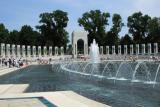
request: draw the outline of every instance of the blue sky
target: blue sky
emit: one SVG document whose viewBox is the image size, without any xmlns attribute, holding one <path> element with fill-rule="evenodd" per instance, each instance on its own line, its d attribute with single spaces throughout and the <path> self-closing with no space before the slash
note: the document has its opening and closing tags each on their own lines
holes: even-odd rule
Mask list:
<svg viewBox="0 0 160 107">
<path fill-rule="evenodd" d="M 127 19 L 127 17 L 131 15 L 135 12 L 141 11 L 145 14 L 147 14 L 153 17 L 156 16 L 156 17 L 160 17 L 160 0 L 1 0 L 0 3 L 0 23 L 4 23 L 9 30 L 11 30 L 15 29 L 20 30 L 21 26 L 24 25 L 30 25 L 34 28 L 38 24 L 39 18 L 39 14 L 45 12 L 51 12 L 54 10 L 60 9 L 64 11 L 68 12 L 69 20 L 68 27 L 66 28 L 70 35 L 73 30 L 82 30 L 83 28 L 78 26 L 77 19 L 82 16 L 84 12 L 92 10 L 99 9 L 104 12 L 109 12 L 112 16 L 114 13 L 118 13 L 123 17 L 123 21 L 126 25 Z M 128 28 L 124 27 L 121 32 L 120 35 L 122 36 L 126 33 L 128 33 L 127 29 Z M 107 28 L 108 31 L 112 25 L 111 24 L 111 17 L 110 19 L 110 24 Z"/>
</svg>

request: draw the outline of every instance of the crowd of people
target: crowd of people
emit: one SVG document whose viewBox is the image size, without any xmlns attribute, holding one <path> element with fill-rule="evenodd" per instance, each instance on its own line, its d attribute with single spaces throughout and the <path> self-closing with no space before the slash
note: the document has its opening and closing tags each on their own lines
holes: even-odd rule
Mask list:
<svg viewBox="0 0 160 107">
<path fill-rule="evenodd" d="M 30 59 L 30 60 L 22 58 L 0 58 L 0 66 L 3 67 L 7 67 L 11 68 L 12 67 L 18 67 L 19 68 L 24 67 L 30 64 L 30 63 L 34 63 L 35 62 L 37 64 L 51 64 L 51 61 L 54 61 L 50 58 L 42 58 Z"/>
<path fill-rule="evenodd" d="M 27 61 L 21 58 L 0 58 L 0 65 L 3 66 L 10 67 L 8 68 L 15 67 L 23 67 L 25 63 L 26 65 L 27 63 Z"/>
<path fill-rule="evenodd" d="M 47 59 L 37 58 L 38 65 L 39 64 L 51 64 L 52 58 Z"/>
<path fill-rule="evenodd" d="M 60 60 L 58 61 L 65 60 L 75 60 L 71 57 L 72 58 L 68 57 L 64 57 L 63 59 L 61 58 L 57 59 L 47 58 L 37 58 L 33 60 L 34 59 L 30 60 L 29 60 L 21 58 L 0 58 L 0 66 L 5 66 L 10 68 L 13 67 L 18 67 L 18 68 L 26 66 L 30 63 L 32 62 L 36 62 L 38 64 L 51 64 L 52 61 L 55 61 Z M 106 57 L 107 56 L 100 57 L 100 60 L 119 60 L 119 59 L 135 61 L 140 59 L 143 60 L 148 60 L 159 61 L 160 57 L 156 56 L 146 56 L 148 57 L 144 56 L 143 57 L 133 56 L 118 56 L 116 55 L 112 56 L 113 55 Z M 81 58 L 77 58 L 82 60 L 85 61 L 89 59 L 89 57 L 88 57 L 79 57 Z"/>
</svg>

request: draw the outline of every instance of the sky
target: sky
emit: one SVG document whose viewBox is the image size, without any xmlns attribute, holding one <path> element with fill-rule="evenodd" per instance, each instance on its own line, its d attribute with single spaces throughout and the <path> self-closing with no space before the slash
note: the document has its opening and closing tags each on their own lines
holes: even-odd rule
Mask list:
<svg viewBox="0 0 160 107">
<path fill-rule="evenodd" d="M 111 16 L 115 13 L 117 13 L 121 15 L 123 19 L 123 22 L 126 26 L 127 22 L 127 17 L 131 15 L 135 12 L 137 12 L 141 11 L 142 13 L 150 15 L 152 17 L 160 17 L 160 0 L 0 0 L 0 23 L 4 23 L 7 29 L 11 30 L 10 31 L 14 29 L 19 30 L 22 26 L 23 25 L 29 25 L 33 27 L 35 30 L 35 26 L 39 24 L 39 14 L 45 12 L 51 12 L 58 9 L 68 12 L 69 21 L 66 30 L 69 32 L 70 36 L 72 32 L 75 31 L 83 30 L 83 27 L 80 27 L 77 22 L 78 18 L 82 17 L 82 14 L 91 10 L 95 10 L 98 9 L 102 11 L 103 12 L 108 12 L 112 15 Z M 127 27 L 124 27 L 120 33 L 120 36 L 124 36 L 124 34 L 128 33 Z M 108 31 L 112 25 L 111 19 L 111 17 L 109 21 L 110 25 L 106 27 L 107 32 Z"/>
</svg>

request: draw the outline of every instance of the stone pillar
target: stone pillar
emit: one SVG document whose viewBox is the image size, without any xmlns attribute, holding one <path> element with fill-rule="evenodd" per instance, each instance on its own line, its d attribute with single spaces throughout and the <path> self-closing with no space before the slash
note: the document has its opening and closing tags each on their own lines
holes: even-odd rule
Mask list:
<svg viewBox="0 0 160 107">
<path fill-rule="evenodd" d="M 151 43 L 149 43 L 148 46 L 148 54 L 149 54 L 153 53 L 151 51 Z"/>
<path fill-rule="evenodd" d="M 10 53 L 10 44 L 6 44 L 6 55 L 9 59 L 10 57 L 11 54 Z"/>
<path fill-rule="evenodd" d="M 75 59 L 77 56 L 77 43 L 76 43 L 74 44 L 73 45 L 73 53 Z M 55 48 L 56 50 L 56 47 Z M 56 55 L 56 54 L 55 53 L 55 55 Z"/>
<path fill-rule="evenodd" d="M 127 55 L 128 53 L 127 45 L 124 45 L 124 54 Z"/>
<path fill-rule="evenodd" d="M 64 55 L 64 47 L 62 47 L 60 48 L 61 54 L 62 55 Z"/>
<path fill-rule="evenodd" d="M 118 45 L 118 53 L 120 56 L 121 52 L 121 45 Z"/>
<path fill-rule="evenodd" d="M 27 46 L 27 57 L 31 57 L 31 47 L 29 46 Z"/>
<path fill-rule="evenodd" d="M 88 44 L 85 44 L 85 45 L 84 49 L 85 47 L 84 52 L 85 56 L 89 55 L 88 54 Z"/>
<path fill-rule="evenodd" d="M 5 55 L 5 44 L 3 43 L 1 43 L 1 57 L 3 57 L 4 59 Z"/>
<path fill-rule="evenodd" d="M 47 47 L 45 45 L 43 48 L 43 56 L 46 57 L 47 57 Z"/>
<path fill-rule="evenodd" d="M 136 55 L 139 55 L 139 44 L 136 44 Z"/>
<path fill-rule="evenodd" d="M 36 46 L 32 46 L 32 57 L 36 57 Z"/>
<path fill-rule="evenodd" d="M 154 43 L 154 54 L 158 54 L 158 43 Z"/>
<path fill-rule="evenodd" d="M 89 46 L 88 51 L 89 55 L 90 54 L 91 46 Z"/>
<path fill-rule="evenodd" d="M 115 54 L 115 46 L 112 46 L 112 54 Z"/>
<path fill-rule="evenodd" d="M 17 45 L 17 57 L 20 58 L 21 57 L 20 54 L 20 45 Z"/>
<path fill-rule="evenodd" d="M 57 57 L 58 53 L 58 47 L 55 47 L 55 54 Z"/>
<path fill-rule="evenodd" d="M 41 57 L 42 56 L 41 47 L 42 46 L 38 46 L 38 57 Z"/>
<path fill-rule="evenodd" d="M 106 54 L 109 55 L 109 46 L 106 46 Z"/>
<path fill-rule="evenodd" d="M 14 44 L 12 44 L 12 57 L 15 58 L 16 56 L 16 49 Z"/>
<path fill-rule="evenodd" d="M 25 45 L 22 45 L 22 57 L 24 57 L 25 59 L 26 55 L 26 50 Z"/>
<path fill-rule="evenodd" d="M 52 46 L 49 46 L 49 55 L 51 58 L 52 54 Z"/>
<path fill-rule="evenodd" d="M 145 53 L 145 44 L 142 44 L 142 55 L 145 55 L 146 51 Z"/>
<path fill-rule="evenodd" d="M 103 55 L 103 46 L 100 46 L 100 54 Z"/>
<path fill-rule="evenodd" d="M 134 53 L 133 49 L 133 45 L 130 45 L 130 54 L 133 55 Z"/>
<path fill-rule="evenodd" d="M 77 43 L 76 41 L 75 48 L 75 57 L 76 59 L 78 54 L 77 51 Z"/>
</svg>

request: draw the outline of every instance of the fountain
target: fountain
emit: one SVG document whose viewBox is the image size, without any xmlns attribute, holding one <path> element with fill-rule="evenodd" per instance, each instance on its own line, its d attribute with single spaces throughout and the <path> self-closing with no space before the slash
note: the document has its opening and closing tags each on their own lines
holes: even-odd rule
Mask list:
<svg viewBox="0 0 160 107">
<path fill-rule="evenodd" d="M 132 84 L 138 84 L 136 83 L 143 84 L 149 84 L 153 85 L 154 88 L 157 83 L 159 84 L 158 80 L 157 82 L 157 77 L 159 73 L 160 68 L 160 64 L 159 63 L 147 61 L 134 61 L 136 62 L 131 61 L 127 61 L 121 60 L 122 61 L 117 60 L 111 61 L 112 60 L 105 61 L 101 61 L 100 59 L 99 52 L 99 48 L 94 38 L 93 42 L 90 47 L 90 59 L 89 61 L 81 62 L 74 62 L 66 64 L 62 64 L 61 68 L 62 68 L 63 71 L 66 71 L 81 75 L 90 76 L 96 78 L 103 78 L 109 80 L 113 80 L 113 83 L 123 81 L 121 82 L 128 81 Z M 156 69 L 157 70 L 151 71 L 152 64 L 156 65 L 158 64 L 158 65 Z M 136 45 L 136 53 L 139 54 L 139 45 Z"/>
<path fill-rule="evenodd" d="M 99 50 L 98 44 L 96 42 L 94 38 L 92 45 L 91 43 L 90 52 L 90 58 L 92 63 L 100 63 Z"/>
<path fill-rule="evenodd" d="M 53 66 L 54 71 L 61 71 L 57 73 L 62 73 L 62 76 L 67 75 L 68 78 L 73 82 L 77 81 L 79 82 L 74 84 L 74 86 L 69 86 L 72 88 L 78 88 L 77 90 L 83 93 L 83 95 L 87 95 L 89 92 L 89 98 L 91 94 L 92 95 L 96 96 L 97 100 L 99 97 L 99 99 L 103 98 L 102 102 L 106 102 L 106 104 L 109 104 L 114 107 L 142 107 L 138 105 L 142 105 L 144 107 L 159 107 L 159 100 L 160 96 L 159 92 L 160 86 L 160 77 L 159 79 L 160 66 L 159 62 L 151 61 L 140 61 L 118 60 L 112 60 L 114 61 L 108 60 L 104 61 L 100 60 L 99 51 L 98 45 L 94 39 L 92 45 L 91 43 L 90 52 L 90 60 L 88 61 L 80 61 L 72 60 L 68 62 L 60 62 L 60 69 L 56 70 L 57 68 Z M 89 85 L 84 85 L 88 82 L 92 84 Z M 89 87 L 90 85 L 94 87 L 90 88 Z M 78 85 L 78 83 L 82 83 L 81 85 Z M 110 104 L 111 99 L 113 103 Z M 153 98 L 157 100 L 153 101 Z M 149 94 L 149 93 L 153 93 L 154 94 Z M 138 54 L 138 49 L 137 52 Z M 143 96 L 145 95 L 146 97 Z"/>
<path fill-rule="evenodd" d="M 114 83 L 117 81 L 130 81 L 131 84 L 136 83 L 150 84 L 154 86 L 158 83 L 157 79 L 160 68 L 160 64 L 155 62 L 137 61 L 138 62 L 126 61 L 100 61 L 98 53 L 98 48 L 96 42 L 94 41 L 91 47 L 92 49 L 90 53 L 91 57 L 91 60 L 88 62 L 75 62 L 64 64 L 61 65 L 61 69 L 63 69 L 63 71 L 66 71 L 82 75 L 87 75 L 98 78 L 103 78 L 114 81 Z M 149 71 L 152 69 L 152 64 L 157 66 L 154 71 Z M 146 65 L 147 63 L 151 66 Z M 150 67 L 150 70 L 149 69 Z"/>
<path fill-rule="evenodd" d="M 152 75 L 152 79 L 153 78 L 151 81 L 151 73 L 148 68 L 145 61 L 138 61 L 134 62 L 130 61 L 105 61 L 107 62 L 100 61 L 99 50 L 98 44 L 96 42 L 94 38 L 93 42 L 90 47 L 90 58 L 89 62 L 74 62 L 66 64 L 62 64 L 61 68 L 65 71 L 66 71 L 82 75 L 89 75 L 98 78 L 105 78 L 109 80 L 113 80 L 115 84 L 116 81 L 130 81 L 130 83 L 136 83 L 140 82 L 142 83 L 153 84 L 155 87 L 156 82 L 157 78 L 156 80 L 160 67 L 160 63 L 158 67 L 157 65 L 157 69 L 155 72 L 155 76 Z M 110 65 L 114 66 L 111 68 L 109 68 Z M 149 64 L 152 62 L 148 62 Z M 139 46 L 138 44 L 137 46 Z M 113 63 L 114 62 L 116 63 Z"/>
</svg>

